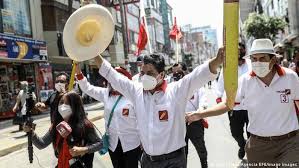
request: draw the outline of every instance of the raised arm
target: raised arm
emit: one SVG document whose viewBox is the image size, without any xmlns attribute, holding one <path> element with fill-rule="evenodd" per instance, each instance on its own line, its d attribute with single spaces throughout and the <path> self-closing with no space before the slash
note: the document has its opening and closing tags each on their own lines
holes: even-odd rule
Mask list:
<svg viewBox="0 0 299 168">
<path fill-rule="evenodd" d="M 86 94 L 95 99 L 99 101 L 104 102 L 104 98 L 107 93 L 108 95 L 108 91 L 107 88 L 98 87 L 91 85 L 88 81 L 86 77 L 84 77 L 78 64 L 76 67 L 76 77 L 78 80 L 79 87 L 81 88 L 82 92 L 86 93 Z"/>
<path fill-rule="evenodd" d="M 143 88 L 137 85 L 134 85 L 134 83 L 126 77 L 117 72 L 114 68 L 111 67 L 110 63 L 106 61 L 100 56 L 99 56 L 95 58 L 96 63 L 99 68 L 99 72 L 102 76 L 106 78 L 106 80 L 110 83 L 112 87 L 123 95 L 127 98 L 132 102 L 135 102 L 135 96 L 137 93 L 138 89 L 142 89 Z"/>
</svg>

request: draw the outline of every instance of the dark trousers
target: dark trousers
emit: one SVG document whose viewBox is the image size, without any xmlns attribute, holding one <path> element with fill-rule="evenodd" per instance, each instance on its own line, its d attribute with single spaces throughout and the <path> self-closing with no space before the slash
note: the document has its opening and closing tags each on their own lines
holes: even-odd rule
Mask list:
<svg viewBox="0 0 299 168">
<path fill-rule="evenodd" d="M 141 168 L 186 168 L 186 160 L 184 147 L 182 151 L 181 149 L 181 153 L 177 155 L 177 156 L 170 159 L 165 160 L 153 161 L 150 158 L 144 151 L 141 158 Z"/>
<path fill-rule="evenodd" d="M 188 151 L 188 143 L 189 139 L 190 139 L 196 150 L 201 161 L 202 168 L 203 167 L 207 167 L 207 150 L 205 145 L 204 134 L 204 128 L 202 122 L 200 121 L 202 120 L 191 123 L 190 125 L 186 124 L 187 130 L 185 139 L 186 143 L 186 147 L 185 149 L 186 153 L 186 157 L 187 159 Z"/>
<path fill-rule="evenodd" d="M 247 138 L 249 138 L 250 134 L 251 133 L 247 132 L 248 122 L 248 112 L 245 110 L 235 110 L 228 112 L 228 117 L 229 115 L 231 133 L 233 137 L 237 142 L 239 147 L 242 149 L 244 149 L 246 142 L 246 141 L 243 135 L 244 131 L 244 126 L 246 126 Z"/>
<path fill-rule="evenodd" d="M 114 168 L 138 168 L 138 163 L 141 153 L 141 149 L 142 148 L 138 147 L 132 150 L 125 152 L 123 152 L 123 150 L 121 146 L 121 142 L 119 141 L 118 140 L 118 144 L 114 152 L 113 153 L 110 149 L 109 152 L 109 154 Z"/>
</svg>

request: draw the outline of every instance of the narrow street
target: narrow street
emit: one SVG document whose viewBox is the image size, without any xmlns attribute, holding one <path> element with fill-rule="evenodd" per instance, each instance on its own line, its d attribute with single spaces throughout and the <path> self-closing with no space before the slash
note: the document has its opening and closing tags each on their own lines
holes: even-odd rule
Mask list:
<svg viewBox="0 0 299 168">
<path fill-rule="evenodd" d="M 230 133 L 228 117 L 225 113 L 224 115 L 208 119 L 209 123 L 209 128 L 205 130 L 205 137 L 208 153 L 208 157 L 209 167 L 214 168 L 233 168 L 242 167 L 242 162 L 239 160 L 237 155 L 238 149 L 237 143 L 235 142 Z M 0 167 L 5 167 L 9 166 L 13 168 L 15 167 L 22 168 L 52 168 L 56 163 L 56 159 L 52 150 L 52 146 L 48 146 L 45 150 L 39 150 L 36 148 L 34 148 L 34 159 L 33 164 L 29 164 L 28 157 L 27 148 L 25 148 L 0 158 Z M 109 168 L 113 167 L 108 154 L 100 156 L 97 152 L 94 158 L 94 167 Z M 193 145 L 189 145 L 188 168 L 200 168 L 200 161 Z M 205 88 L 208 96 L 208 101 L 209 105 L 213 105 L 215 101 L 215 96 L 211 89 Z M 104 120 L 102 119 L 95 122 L 95 124 L 101 132 L 104 132 Z M 94 111 L 89 111 L 90 114 L 101 113 L 98 110 Z M 48 123 L 44 122 L 42 123 L 48 126 Z M 22 132 L 17 134 L 23 134 Z"/>
</svg>

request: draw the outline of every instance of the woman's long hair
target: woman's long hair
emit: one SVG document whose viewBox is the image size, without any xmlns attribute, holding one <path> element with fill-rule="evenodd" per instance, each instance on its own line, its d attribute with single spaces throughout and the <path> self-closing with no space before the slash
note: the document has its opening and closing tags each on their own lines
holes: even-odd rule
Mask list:
<svg viewBox="0 0 299 168">
<path fill-rule="evenodd" d="M 75 142 L 80 142 L 84 136 L 85 131 L 86 115 L 84 109 L 83 103 L 81 97 L 75 92 L 72 91 L 65 94 L 64 94 L 66 102 L 65 103 L 69 104 L 71 108 L 72 112 L 72 113 L 68 121 L 68 123 L 71 127 L 72 128 L 72 132 L 71 134 Z M 52 136 L 53 134 L 53 145 L 57 144 L 56 143 L 56 139 L 57 135 L 56 127 L 63 119 L 57 110 L 53 115 Z"/>
</svg>

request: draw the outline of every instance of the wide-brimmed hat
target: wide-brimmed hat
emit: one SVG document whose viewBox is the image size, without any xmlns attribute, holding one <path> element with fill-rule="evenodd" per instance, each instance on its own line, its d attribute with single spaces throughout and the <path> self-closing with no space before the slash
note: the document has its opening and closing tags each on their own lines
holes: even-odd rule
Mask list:
<svg viewBox="0 0 299 168">
<path fill-rule="evenodd" d="M 242 58 L 250 58 L 251 55 L 258 54 L 269 54 L 274 55 L 278 57 L 279 57 L 279 55 L 275 53 L 274 46 L 271 40 L 266 38 L 264 39 L 257 39 L 253 41 L 251 48 L 248 55 L 247 55 Z"/>
<path fill-rule="evenodd" d="M 71 59 L 79 62 L 91 59 L 100 54 L 107 48 L 111 41 L 113 37 L 115 24 L 113 18 L 111 14 L 107 8 L 103 6 L 95 4 L 90 4 L 76 10 L 69 18 L 66 23 L 63 32 L 63 40 L 64 48 L 67 54 Z"/>
</svg>

